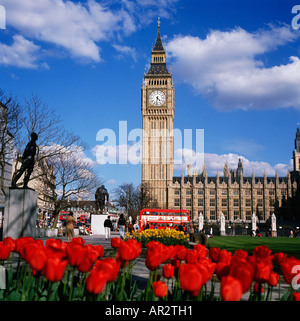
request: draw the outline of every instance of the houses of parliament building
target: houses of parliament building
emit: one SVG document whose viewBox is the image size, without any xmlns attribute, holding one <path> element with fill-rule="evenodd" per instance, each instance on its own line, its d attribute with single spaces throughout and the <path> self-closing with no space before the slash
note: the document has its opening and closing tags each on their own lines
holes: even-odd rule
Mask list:
<svg viewBox="0 0 300 321">
<path fill-rule="evenodd" d="M 229 169 L 228 163 L 225 164 L 223 174 L 212 177 L 208 176 L 204 164 L 201 174 L 192 174 L 188 168 L 187 177 L 183 174 L 179 177 L 173 177 L 173 139 L 172 135 L 163 137 L 155 135 L 153 129 L 165 130 L 170 133 L 173 129 L 175 110 L 175 91 L 172 76 L 166 64 L 166 54 L 161 40 L 159 20 L 156 41 L 151 53 L 151 61 L 149 70 L 145 73 L 141 93 L 141 107 L 143 123 L 142 174 L 142 183 L 148 186 L 152 198 L 158 202 L 160 208 L 179 209 L 186 209 L 190 211 L 192 220 L 197 220 L 201 212 L 205 219 L 211 221 L 219 220 L 222 212 L 226 220 L 235 221 L 250 221 L 253 213 L 261 220 L 266 221 L 278 209 L 282 207 L 288 200 L 298 196 L 300 184 L 300 133 L 297 127 L 295 146 L 293 153 L 293 170 L 289 172 L 286 177 L 279 177 L 277 173 L 274 177 L 267 177 L 266 173 L 263 177 L 256 177 L 254 171 L 250 177 L 244 175 L 243 163 L 240 159 L 235 170 Z"/>
</svg>

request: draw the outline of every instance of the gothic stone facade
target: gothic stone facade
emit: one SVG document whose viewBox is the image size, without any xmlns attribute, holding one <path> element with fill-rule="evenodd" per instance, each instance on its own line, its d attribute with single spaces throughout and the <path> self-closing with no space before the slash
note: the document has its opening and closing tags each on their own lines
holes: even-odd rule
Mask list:
<svg viewBox="0 0 300 321">
<path fill-rule="evenodd" d="M 287 177 L 279 177 L 277 173 L 275 177 L 255 177 L 254 172 L 251 177 L 244 177 L 243 165 L 240 160 L 236 171 L 230 171 L 227 164 L 225 164 L 223 176 L 208 177 L 204 166 L 202 174 L 173 177 L 173 139 L 172 134 L 175 110 L 175 91 L 171 73 L 168 70 L 166 62 L 166 54 L 162 44 L 160 33 L 160 26 L 158 21 L 158 30 L 156 42 L 151 53 L 151 62 L 149 70 L 145 74 L 142 86 L 142 96 L 141 107 L 143 119 L 143 144 L 142 183 L 148 185 L 152 197 L 157 200 L 161 208 L 180 209 L 187 209 L 191 211 L 191 217 L 196 220 L 201 212 L 207 220 L 218 220 L 222 212 L 227 220 L 243 220 L 250 221 L 253 212 L 262 220 L 266 220 L 274 213 L 276 206 L 280 207 L 284 199 L 293 197 L 297 189 L 296 174 L 300 174 L 300 134 L 298 128 L 295 143 L 295 150 L 293 154 L 294 162 L 294 171 L 289 173 Z M 162 134 L 165 130 L 166 135 Z"/>
<path fill-rule="evenodd" d="M 250 221 L 253 213 L 257 215 L 260 220 L 267 220 L 275 211 L 276 206 L 280 207 L 284 199 L 291 198 L 296 194 L 297 184 L 291 177 L 290 172 L 287 177 L 279 177 L 277 173 L 275 177 L 267 177 L 266 174 L 262 177 L 255 177 L 254 172 L 251 177 L 243 177 L 243 174 L 237 176 L 232 172 L 225 173 L 221 178 L 218 174 L 214 177 L 208 177 L 205 171 L 200 175 L 182 176 L 173 178 L 173 183 L 169 185 L 168 190 L 169 199 L 168 200 L 169 208 L 190 210 L 193 220 L 198 219 L 199 214 L 202 213 L 205 219 L 214 221 L 219 219 L 222 212 L 227 220 L 232 220 Z"/>
</svg>

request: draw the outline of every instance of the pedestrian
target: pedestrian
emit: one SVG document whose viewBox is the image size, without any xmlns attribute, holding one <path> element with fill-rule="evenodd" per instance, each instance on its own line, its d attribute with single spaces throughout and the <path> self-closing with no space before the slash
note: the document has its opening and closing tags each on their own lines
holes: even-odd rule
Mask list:
<svg viewBox="0 0 300 321">
<path fill-rule="evenodd" d="M 133 225 L 130 221 L 128 224 L 128 230 L 129 234 L 131 234 L 133 230 Z"/>
<path fill-rule="evenodd" d="M 72 211 L 71 211 L 66 219 L 66 230 L 67 242 L 70 242 L 74 236 L 74 225 L 76 222 L 76 220 L 73 215 L 74 215 Z"/>
<path fill-rule="evenodd" d="M 105 233 L 105 237 L 106 241 L 108 239 L 110 239 L 111 235 L 112 221 L 111 223 L 110 216 L 108 216 L 106 220 L 104 222 Z"/>
<path fill-rule="evenodd" d="M 118 221 L 118 225 L 120 236 L 121 239 L 123 240 L 125 234 L 125 230 L 126 222 L 123 214 L 121 214 Z"/>
<path fill-rule="evenodd" d="M 183 223 L 181 223 L 178 227 L 178 231 L 183 232 L 184 230 Z"/>
</svg>

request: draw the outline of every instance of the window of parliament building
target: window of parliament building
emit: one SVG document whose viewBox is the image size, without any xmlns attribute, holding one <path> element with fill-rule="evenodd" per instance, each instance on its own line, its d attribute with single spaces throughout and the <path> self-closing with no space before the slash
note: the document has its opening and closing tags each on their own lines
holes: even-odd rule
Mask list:
<svg viewBox="0 0 300 321">
<path fill-rule="evenodd" d="M 250 221 L 253 213 L 261 220 L 266 220 L 281 207 L 286 206 L 287 201 L 296 197 L 299 204 L 300 170 L 300 136 L 299 127 L 297 130 L 293 155 L 293 171 L 287 173 L 287 177 L 279 177 L 277 172 L 275 177 L 267 177 L 266 173 L 261 177 L 256 177 L 254 171 L 250 177 L 244 175 L 243 163 L 240 159 L 235 170 L 230 170 L 226 162 L 222 176 L 217 175 L 213 177 L 208 176 L 204 164 L 201 174 L 193 174 L 189 168 L 187 176 L 173 177 L 173 137 L 158 137 L 153 133 L 153 129 L 165 130 L 172 133 L 175 111 L 175 91 L 172 76 L 167 67 L 166 60 L 166 54 L 160 37 L 160 24 L 158 20 L 158 31 L 155 45 L 152 49 L 150 68 L 144 76 L 142 87 L 141 107 L 143 120 L 143 130 L 145 134 L 143 138 L 142 163 L 142 184 L 148 185 L 151 195 L 158 203 L 161 208 L 186 209 L 190 211 L 193 220 L 197 220 L 200 213 L 209 221 L 218 220 L 222 212 L 227 220 Z"/>
</svg>

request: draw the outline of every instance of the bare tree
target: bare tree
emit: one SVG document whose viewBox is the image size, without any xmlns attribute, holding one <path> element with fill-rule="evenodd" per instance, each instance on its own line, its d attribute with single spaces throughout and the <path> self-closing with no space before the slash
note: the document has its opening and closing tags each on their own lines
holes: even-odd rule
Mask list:
<svg viewBox="0 0 300 321">
<path fill-rule="evenodd" d="M 21 140 L 20 139 L 22 146 L 25 146 L 32 132 L 34 132 L 38 135 L 38 139 L 37 143 L 39 147 L 38 161 L 60 154 L 65 148 L 76 145 L 85 145 L 78 136 L 65 130 L 63 126 L 62 121 L 55 111 L 42 102 L 39 97 L 32 95 L 30 99 L 26 100 L 23 108 L 25 116 L 24 119 L 24 125 Z M 31 180 L 36 178 L 36 176 L 32 175 Z M 16 162 L 16 168 L 18 165 Z"/>
<path fill-rule="evenodd" d="M 77 198 L 88 199 L 92 194 L 93 196 L 95 190 L 101 183 L 94 172 L 91 162 L 84 155 L 82 146 L 73 146 L 65 149 L 59 153 L 48 158 L 48 164 L 43 169 L 44 173 L 43 180 L 50 192 L 54 207 L 53 216 L 54 214 L 54 227 L 56 226 L 59 214 L 59 212 L 67 208 L 70 201 Z"/>
<path fill-rule="evenodd" d="M 131 183 L 124 183 L 116 188 L 114 191 L 116 205 L 121 208 L 125 210 L 127 209 L 127 198 L 128 200 L 128 213 L 135 219 L 136 219 L 141 209 L 146 208 L 157 208 L 158 204 L 157 201 L 150 196 L 149 187 L 144 184 L 138 185 L 140 186 L 135 186 Z"/>
<path fill-rule="evenodd" d="M 12 133 L 12 136 L 17 137 L 16 154 L 14 157 L 17 161 L 13 170 L 15 175 L 18 167 L 22 152 L 32 132 L 35 132 L 38 136 L 37 144 L 39 150 L 33 173 L 30 177 L 30 181 L 38 182 L 37 189 L 39 199 L 46 203 L 51 203 L 54 209 L 55 223 L 56 224 L 59 212 L 67 207 L 68 201 L 79 197 L 84 198 L 92 192 L 101 184 L 94 172 L 91 160 L 85 157 L 84 151 L 87 147 L 80 137 L 64 129 L 63 123 L 54 110 L 50 108 L 45 104 L 37 96 L 33 95 L 21 106 L 16 99 L 5 97 L 4 93 L 0 90 L 0 102 L 7 105 L 5 117 L 8 118 L 3 122 Z M 17 184 L 22 184 L 22 181 Z M 3 148 L 4 144 L 0 146 Z"/>
</svg>

